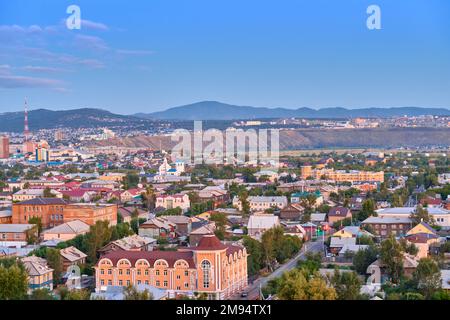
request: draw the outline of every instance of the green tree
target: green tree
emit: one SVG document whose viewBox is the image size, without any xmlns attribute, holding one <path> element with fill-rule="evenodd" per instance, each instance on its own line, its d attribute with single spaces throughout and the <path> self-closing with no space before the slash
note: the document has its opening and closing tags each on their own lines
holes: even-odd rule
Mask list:
<svg viewBox="0 0 450 320">
<path fill-rule="evenodd" d="M 210 221 L 214 221 L 216 226 L 215 235 L 221 240 L 223 240 L 225 235 L 227 222 L 227 216 L 223 213 L 216 212 L 216 213 L 211 214 L 210 219 Z"/>
<path fill-rule="evenodd" d="M 390 237 L 381 242 L 380 256 L 381 260 L 385 266 L 387 272 L 390 276 L 393 283 L 399 283 L 400 279 L 403 274 L 403 255 L 402 248 L 399 242 L 397 242 L 395 238 L 392 234 Z"/>
<path fill-rule="evenodd" d="M 247 261 L 247 269 L 249 275 L 257 275 L 262 268 L 264 267 L 263 250 L 262 244 L 259 241 L 248 236 L 243 236 L 243 244 L 245 247 L 248 254 Z"/>
<path fill-rule="evenodd" d="M 86 253 L 88 257 L 88 259 L 91 263 L 95 263 L 97 260 L 97 251 L 104 246 L 110 241 L 112 234 L 113 229 L 109 225 L 109 221 L 96 221 L 95 225 L 91 225 L 89 232 L 85 234 L 83 240 L 84 244 L 83 245 L 86 249 L 86 251 L 81 250 Z"/>
<path fill-rule="evenodd" d="M 4 259 L 0 259 L 0 300 L 20 300 L 25 299 L 27 295 L 28 285 L 28 276 L 26 271 L 22 264 L 16 261 L 1 261 Z"/>
<path fill-rule="evenodd" d="M 423 208 L 421 205 L 417 205 L 416 209 L 410 216 L 414 226 L 418 224 L 423 221 L 424 222 L 432 226 L 436 224 L 434 219 L 433 216 L 429 214 L 427 209 Z"/>
<path fill-rule="evenodd" d="M 300 260 L 296 263 L 298 268 L 303 270 L 304 271 L 308 274 L 313 274 L 318 271 L 321 266 L 322 256 L 320 252 L 312 253 L 314 252 L 307 252 L 304 260 Z"/>
<path fill-rule="evenodd" d="M 372 245 L 366 248 L 367 249 L 357 251 L 353 257 L 353 265 L 355 269 L 356 272 L 365 276 L 368 266 L 377 260 L 378 252 L 377 248 Z"/>
<path fill-rule="evenodd" d="M 90 291 L 87 289 L 77 289 L 75 290 L 71 290 L 66 293 L 63 300 L 90 300 Z"/>
<path fill-rule="evenodd" d="M 247 191 L 243 191 L 239 193 L 239 201 L 241 202 L 242 212 L 243 216 L 248 216 L 250 213 L 250 205 L 248 199 L 248 195 Z"/>
<path fill-rule="evenodd" d="M 43 228 L 42 219 L 40 217 L 32 216 L 34 217 L 29 218 L 28 223 L 31 224 L 35 224 L 37 227 L 38 235 L 39 237 L 41 233 Z"/>
<path fill-rule="evenodd" d="M 284 273 L 281 280 L 277 293 L 278 298 L 282 300 L 334 300 L 338 297 L 334 288 L 328 286 L 325 279 L 317 273 L 308 276 L 304 271 L 297 269 L 292 270 Z"/>
<path fill-rule="evenodd" d="M 375 208 L 376 208 L 375 203 L 373 199 L 368 199 L 364 201 L 362 205 L 362 209 L 358 214 L 358 220 L 363 221 L 369 217 L 371 216 L 375 216 L 376 215 Z"/>
<path fill-rule="evenodd" d="M 55 283 L 59 283 L 60 282 L 63 270 L 63 261 L 59 249 L 47 248 L 46 257 L 48 265 L 53 269 L 53 279 Z"/>
<path fill-rule="evenodd" d="M 153 295 L 148 291 L 150 290 L 146 289 L 143 291 L 139 292 L 135 287 L 131 285 L 130 285 L 125 288 L 123 292 L 124 294 L 124 300 L 153 300 Z"/>
<path fill-rule="evenodd" d="M 144 218 L 134 218 L 133 220 L 132 218 L 130 225 L 131 223 L 131 228 L 135 234 L 138 234 L 139 232 L 139 226 L 147 220 Z"/>
<path fill-rule="evenodd" d="M 337 268 L 334 274 L 331 279 L 331 283 L 335 289 L 337 294 L 337 299 L 342 300 L 357 300 L 361 298 L 360 291 L 362 283 L 358 276 L 355 272 L 340 272 Z"/>
<path fill-rule="evenodd" d="M 51 292 L 48 288 L 41 288 L 33 290 L 33 291 L 29 297 L 30 300 L 55 300 L 55 298 Z"/>
<path fill-rule="evenodd" d="M 417 283 L 417 287 L 422 294 L 429 300 L 442 286 L 441 279 L 441 274 L 440 269 L 437 263 L 433 259 L 429 258 L 420 259 L 417 267 L 413 274 L 413 280 Z"/>
<path fill-rule="evenodd" d="M 156 195 L 152 185 L 148 185 L 144 193 L 142 193 L 143 202 L 147 209 L 149 210 L 153 210 L 155 207 L 156 199 Z"/>
</svg>

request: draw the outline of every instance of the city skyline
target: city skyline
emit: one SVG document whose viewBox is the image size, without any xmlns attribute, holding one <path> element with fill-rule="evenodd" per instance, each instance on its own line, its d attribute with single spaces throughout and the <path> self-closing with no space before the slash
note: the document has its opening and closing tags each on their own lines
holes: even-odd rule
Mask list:
<svg viewBox="0 0 450 320">
<path fill-rule="evenodd" d="M 24 97 L 28 98 L 30 110 L 42 108 L 57 110 L 84 108 L 99 108 L 120 114 L 149 113 L 205 100 L 212 100 L 243 106 L 296 108 L 307 107 L 315 109 L 330 107 L 360 108 L 373 107 L 449 107 L 450 93 L 446 88 L 450 82 L 450 47 L 447 40 L 450 33 L 449 22 L 444 19 L 450 5 L 444 1 L 386 1 L 359 1 L 340 3 L 325 1 L 285 1 L 281 6 L 273 1 L 217 2 L 200 1 L 193 3 L 154 1 L 146 3 L 130 3 L 125 8 L 116 3 L 79 1 L 82 21 L 81 31 L 66 29 L 67 9 L 72 1 L 61 1 L 56 4 L 45 1 L 16 1 L 12 3 L 0 0 L 0 95 L 0 112 L 22 111 Z M 373 3 L 381 8 L 381 30 L 370 30 L 366 27 L 367 7 Z"/>
</svg>

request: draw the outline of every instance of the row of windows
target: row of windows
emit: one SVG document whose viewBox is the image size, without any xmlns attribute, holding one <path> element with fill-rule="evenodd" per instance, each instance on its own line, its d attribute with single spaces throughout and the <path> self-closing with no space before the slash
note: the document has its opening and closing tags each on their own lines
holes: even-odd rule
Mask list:
<svg viewBox="0 0 450 320">
<path fill-rule="evenodd" d="M 168 270 L 163 270 L 163 275 L 166 276 L 168 275 Z M 149 269 L 145 269 L 144 273 L 145 275 L 149 275 Z M 112 269 L 107 269 L 107 272 L 110 276 L 112 273 Z M 123 269 L 119 269 L 118 273 L 120 274 L 118 275 L 123 275 Z M 101 269 L 100 272 L 101 275 L 105 274 L 105 269 Z M 160 274 L 160 270 L 156 270 L 155 273 L 158 277 Z M 137 275 L 141 275 L 141 269 L 138 269 L 137 271 Z M 129 275 L 130 275 L 130 269 L 126 269 L 126 274 Z M 189 271 L 184 271 L 184 275 L 187 276 L 189 275 Z M 180 275 L 177 275 L 177 279 L 180 279 Z"/>
<path fill-rule="evenodd" d="M 24 208 L 24 212 L 42 212 L 43 210 L 42 206 L 25 206 Z M 51 211 L 63 211 L 63 206 L 50 206 L 49 209 Z"/>
<path fill-rule="evenodd" d="M 130 280 L 126 280 L 125 283 L 123 280 L 119 280 L 118 282 L 119 286 L 124 286 L 124 284 L 127 286 L 131 285 L 130 284 Z M 104 279 L 100 280 L 101 285 L 104 286 L 107 282 L 107 285 L 111 286 L 112 284 L 112 280 L 108 280 L 106 283 Z M 161 287 L 161 283 L 159 280 L 155 282 L 155 284 L 157 287 Z M 163 281 L 163 287 L 168 287 L 168 281 L 164 280 L 166 281 Z M 189 288 L 189 283 L 185 281 L 184 286 L 185 289 Z M 145 285 L 149 285 L 150 284 L 148 280 L 145 280 L 144 283 Z M 142 282 L 143 281 L 139 280 L 137 282 L 138 286 L 140 284 L 142 284 Z M 181 290 L 181 286 L 177 286 L 176 290 Z"/>
</svg>

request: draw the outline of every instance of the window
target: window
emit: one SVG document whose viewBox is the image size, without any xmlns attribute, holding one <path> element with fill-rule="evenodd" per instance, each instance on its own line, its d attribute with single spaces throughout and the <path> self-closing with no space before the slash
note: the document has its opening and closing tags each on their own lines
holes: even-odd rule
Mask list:
<svg viewBox="0 0 450 320">
<path fill-rule="evenodd" d="M 121 280 L 119 280 L 119 286 L 122 286 L 123 285 L 123 281 Z"/>
<path fill-rule="evenodd" d="M 184 273 L 185 276 L 188 276 L 189 274 L 188 270 L 187 272 L 186 270 Z"/>
<path fill-rule="evenodd" d="M 148 275 L 149 273 L 148 269 L 145 270 L 145 275 Z"/>
<path fill-rule="evenodd" d="M 147 280 L 145 280 L 145 284 L 148 285 L 149 285 L 149 281 Z"/>
<path fill-rule="evenodd" d="M 130 280 L 127 280 L 126 282 L 128 287 L 130 284 Z"/>
<path fill-rule="evenodd" d="M 121 269 L 119 269 L 119 275 L 122 275 L 123 274 L 123 270 Z"/>
<path fill-rule="evenodd" d="M 100 272 L 103 276 L 104 273 L 104 270 L 102 268 Z"/>
<path fill-rule="evenodd" d="M 160 281 L 158 279 L 156 282 L 156 286 L 160 287 L 158 286 L 160 286 Z"/>
<path fill-rule="evenodd" d="M 130 269 L 127 269 L 126 272 L 127 275 L 130 275 Z"/>
<path fill-rule="evenodd" d="M 209 288 L 210 282 L 210 277 L 211 265 L 209 261 L 205 260 L 203 260 L 201 264 L 201 266 L 203 274 L 203 287 L 205 288 Z"/>
<path fill-rule="evenodd" d="M 181 287 L 179 286 L 177 286 L 177 290 L 181 290 Z"/>
<path fill-rule="evenodd" d="M 163 283 L 165 288 L 166 287 L 168 286 L 168 282 L 166 279 Z"/>
<path fill-rule="evenodd" d="M 108 285 L 112 285 L 112 280 L 108 280 Z"/>
<path fill-rule="evenodd" d="M 103 287 L 104 284 L 104 280 L 101 280 L 101 284 Z"/>
<path fill-rule="evenodd" d="M 181 277 L 182 276 L 178 275 L 177 274 L 176 279 L 180 279 Z"/>
<path fill-rule="evenodd" d="M 187 289 L 189 285 L 186 281 L 184 284 L 185 289 L 186 287 Z"/>
<path fill-rule="evenodd" d="M 137 275 L 141 275 L 141 270 L 139 268 L 137 271 Z"/>
<path fill-rule="evenodd" d="M 112 269 L 108 269 L 108 274 L 111 275 L 112 273 Z"/>
<path fill-rule="evenodd" d="M 166 277 L 167 274 L 167 270 L 164 270 L 164 274 Z"/>
<path fill-rule="evenodd" d="M 141 284 L 141 280 L 138 280 L 137 283 L 139 286 Z"/>
<path fill-rule="evenodd" d="M 158 270 L 156 270 L 156 275 L 160 275 L 160 271 Z"/>
</svg>

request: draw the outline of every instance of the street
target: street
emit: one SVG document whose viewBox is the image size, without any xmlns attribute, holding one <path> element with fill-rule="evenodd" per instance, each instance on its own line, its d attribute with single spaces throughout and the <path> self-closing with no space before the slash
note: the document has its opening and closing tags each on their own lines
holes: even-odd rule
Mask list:
<svg viewBox="0 0 450 320">
<path fill-rule="evenodd" d="M 287 262 L 282 265 L 269 275 L 265 277 L 261 277 L 257 279 L 244 290 L 244 292 L 248 292 L 248 296 L 244 298 L 240 296 L 240 293 L 234 296 L 229 300 L 258 300 L 260 293 L 260 288 L 264 287 L 267 283 L 269 281 L 282 275 L 286 271 L 288 271 L 296 267 L 298 261 L 304 259 L 307 252 L 318 252 L 323 251 L 323 242 L 320 240 L 313 242 L 309 242 L 305 243 L 301 250 L 295 257 L 291 259 Z"/>
</svg>

